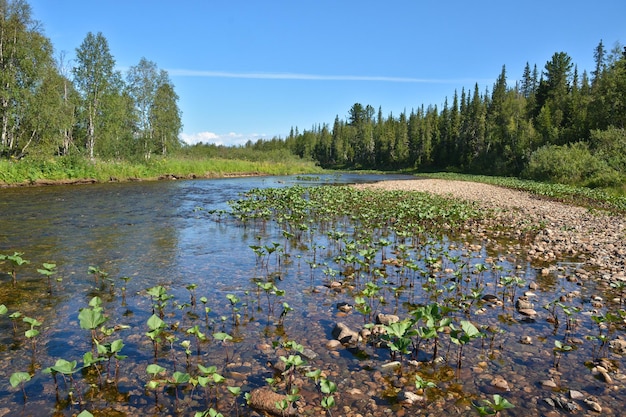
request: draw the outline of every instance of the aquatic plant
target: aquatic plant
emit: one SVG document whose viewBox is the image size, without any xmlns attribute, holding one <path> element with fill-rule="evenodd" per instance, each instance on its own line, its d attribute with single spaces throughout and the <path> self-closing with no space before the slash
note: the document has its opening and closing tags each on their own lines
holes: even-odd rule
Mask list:
<svg viewBox="0 0 626 417">
<path fill-rule="evenodd" d="M 229 302 L 231 307 L 233 324 L 234 326 L 238 326 L 240 324 L 240 320 L 241 316 L 239 313 L 240 309 L 236 305 L 241 301 L 240 298 L 233 294 L 227 294 L 226 297 L 227 298 Z"/>
<path fill-rule="evenodd" d="M 154 314 L 148 319 L 147 324 L 149 331 L 145 334 L 149 337 L 153 344 L 154 356 L 154 360 L 156 361 L 158 356 L 159 344 L 162 339 L 162 335 L 166 327 L 166 324 L 160 317 Z"/>
<path fill-rule="evenodd" d="M 47 277 L 48 281 L 49 289 L 50 293 L 52 293 L 52 281 L 51 279 L 52 275 L 56 274 L 57 272 L 56 268 L 57 268 L 56 264 L 54 263 L 43 263 L 41 268 L 37 269 L 37 272 Z"/>
<path fill-rule="evenodd" d="M 154 303 L 152 311 L 154 315 L 157 311 L 160 318 L 163 319 L 165 314 L 164 311 L 167 304 L 169 300 L 173 298 L 173 295 L 168 294 L 167 289 L 161 285 L 157 285 L 148 289 L 147 292 L 151 297 Z"/>
<path fill-rule="evenodd" d="M 462 364 L 463 348 L 472 340 L 476 338 L 482 337 L 485 335 L 473 324 L 467 320 L 461 320 L 460 323 L 461 327 L 459 329 L 452 324 L 450 324 L 451 331 L 450 334 L 450 338 L 451 342 L 458 345 L 457 368 L 460 369 Z"/>
<path fill-rule="evenodd" d="M 508 409 L 516 407 L 499 394 L 493 394 L 493 401 L 487 400 L 482 400 L 482 405 L 478 405 L 474 403 L 471 404 L 481 417 L 487 415 L 499 416 L 501 411 Z"/>
<path fill-rule="evenodd" d="M 90 330 L 93 343 L 97 343 L 98 338 L 96 329 L 108 320 L 104 315 L 102 307 L 101 308 L 102 300 L 96 296 L 91 299 L 89 303 L 90 308 L 81 308 L 78 317 L 81 329 Z"/>
<path fill-rule="evenodd" d="M 19 386 L 22 392 L 24 401 L 26 404 L 27 398 L 25 387 L 25 383 L 31 380 L 31 375 L 26 372 L 19 371 L 11 374 L 10 379 L 9 377 L 10 385 L 14 388 Z"/>
<path fill-rule="evenodd" d="M 233 338 L 232 336 L 224 332 L 218 332 L 213 334 L 214 339 L 223 343 L 226 358 L 225 359 L 227 363 L 229 359 L 229 358 L 227 346 L 227 342 L 234 339 Z"/>
<path fill-rule="evenodd" d="M 25 331 L 25 337 L 31 341 L 32 355 L 34 359 L 36 352 L 36 338 L 40 333 L 37 328 L 43 324 L 36 319 L 29 317 L 24 317 L 23 320 L 25 323 L 29 324 L 30 328 Z"/>
<path fill-rule="evenodd" d="M 12 255 L 0 254 L 0 261 L 9 261 L 11 266 L 10 272 L 9 272 L 12 277 L 13 286 L 15 287 L 17 284 L 17 269 L 23 265 L 28 264 L 31 262 L 21 257 L 25 254 L 22 252 L 16 252 Z"/>
<path fill-rule="evenodd" d="M 96 286 L 100 285 L 100 280 L 103 279 L 107 278 L 109 274 L 108 273 L 97 266 L 89 266 L 88 271 L 88 273 L 94 276 Z"/>
</svg>

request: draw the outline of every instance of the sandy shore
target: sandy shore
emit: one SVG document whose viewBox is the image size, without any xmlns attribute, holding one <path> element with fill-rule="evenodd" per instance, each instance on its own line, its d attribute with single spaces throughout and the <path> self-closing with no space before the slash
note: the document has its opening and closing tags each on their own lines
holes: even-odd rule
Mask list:
<svg viewBox="0 0 626 417">
<path fill-rule="evenodd" d="M 426 192 L 475 202 L 484 208 L 494 210 L 494 216 L 470 227 L 475 238 L 485 239 L 487 244 L 493 239 L 493 231 L 496 227 L 503 230 L 496 233 L 501 237 L 508 237 L 520 244 L 507 248 L 523 254 L 530 260 L 549 269 L 556 269 L 556 264 L 561 261 L 574 259 L 582 264 L 576 273 L 580 278 L 587 278 L 592 275 L 611 281 L 620 280 L 626 281 L 626 221 L 623 216 L 615 216 L 581 207 L 556 202 L 536 197 L 528 193 L 480 183 L 434 179 L 420 179 L 404 181 L 387 181 L 371 184 L 358 185 L 364 188 Z"/>
</svg>

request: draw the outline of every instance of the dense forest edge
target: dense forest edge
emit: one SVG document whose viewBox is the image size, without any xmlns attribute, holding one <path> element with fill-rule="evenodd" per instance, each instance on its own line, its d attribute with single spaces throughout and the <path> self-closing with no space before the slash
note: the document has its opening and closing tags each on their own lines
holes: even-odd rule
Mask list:
<svg viewBox="0 0 626 417">
<path fill-rule="evenodd" d="M 619 195 L 626 195 L 626 49 L 617 42 L 609 51 L 601 40 L 593 51 L 595 65 L 591 72 L 580 71 L 566 52 L 555 52 L 542 69 L 527 63 L 518 82 L 510 83 L 505 65 L 491 88 L 454 91 L 451 101 L 446 97 L 443 106 L 423 105 L 398 115 L 388 114 L 368 104 L 354 103 L 345 118 L 335 117 L 334 123 L 321 123 L 303 131 L 293 127 L 289 135 L 230 147 L 208 144 L 187 145 L 180 140 L 182 117 L 175 88 L 167 72 L 143 57 L 123 74 L 118 70 L 104 34 L 88 32 L 76 51 L 76 58 L 70 66 L 62 53 L 55 56 L 54 47 L 44 33 L 42 24 L 33 18 L 30 5 L 24 0 L 0 0 L 0 184 L 13 185 L 52 183 L 60 181 L 120 181 L 140 179 L 208 177 L 230 175 L 268 174 L 273 175 L 353 169 L 413 172 L 447 172 L 506 177 L 593 188 Z"/>
</svg>

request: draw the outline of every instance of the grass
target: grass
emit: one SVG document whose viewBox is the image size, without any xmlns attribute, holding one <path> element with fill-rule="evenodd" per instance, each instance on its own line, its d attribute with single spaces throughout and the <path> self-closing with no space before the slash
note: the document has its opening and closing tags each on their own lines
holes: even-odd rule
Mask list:
<svg viewBox="0 0 626 417">
<path fill-rule="evenodd" d="M 196 158 L 183 156 L 168 158 L 153 158 L 148 162 L 110 161 L 96 160 L 92 162 L 81 157 L 60 157 L 40 159 L 31 159 L 16 161 L 0 160 L 0 184 L 13 185 L 34 183 L 38 181 L 60 181 L 93 180 L 98 182 L 117 181 L 126 181 L 134 179 L 154 180 L 166 176 L 181 178 L 208 177 L 220 177 L 230 175 L 285 175 L 303 173 L 318 173 L 324 171 L 312 162 L 296 159 L 280 161 L 272 160 L 248 160 L 213 158 Z"/>
</svg>

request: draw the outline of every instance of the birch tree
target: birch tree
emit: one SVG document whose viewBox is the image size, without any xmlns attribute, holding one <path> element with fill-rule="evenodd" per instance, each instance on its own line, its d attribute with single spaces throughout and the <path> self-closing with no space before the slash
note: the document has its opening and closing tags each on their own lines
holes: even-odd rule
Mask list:
<svg viewBox="0 0 626 417">
<path fill-rule="evenodd" d="M 73 69 L 75 85 L 81 96 L 84 115 L 83 120 L 86 132 L 86 148 L 89 158 L 93 159 L 95 145 L 98 137 L 97 127 L 101 122 L 101 107 L 107 94 L 111 94 L 116 84 L 115 80 L 121 76 L 114 70 L 115 61 L 109 49 L 108 42 L 102 33 L 94 34 L 90 31 L 76 51 L 76 57 L 77 65 Z"/>
</svg>

